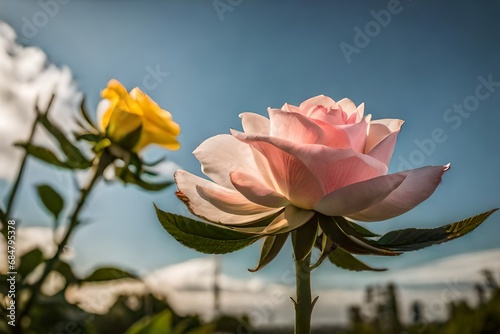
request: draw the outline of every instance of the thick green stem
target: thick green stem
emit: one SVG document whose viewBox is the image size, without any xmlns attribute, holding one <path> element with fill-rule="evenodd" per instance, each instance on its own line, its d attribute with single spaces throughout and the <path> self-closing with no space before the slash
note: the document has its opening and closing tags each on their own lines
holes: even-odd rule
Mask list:
<svg viewBox="0 0 500 334">
<path fill-rule="evenodd" d="M 303 260 L 299 261 L 295 260 L 296 274 L 296 290 L 297 298 L 295 302 L 295 334 L 309 334 L 311 331 L 311 317 L 314 304 L 312 300 L 311 294 L 310 271 L 311 273 L 310 262 L 311 255 L 310 254 Z"/>
<path fill-rule="evenodd" d="M 112 157 L 105 152 L 100 159 L 97 159 L 93 167 L 93 172 L 88 184 L 80 190 L 80 195 L 77 204 L 70 217 L 70 224 L 62 240 L 58 246 L 55 254 L 46 262 L 44 270 L 38 281 L 31 287 L 32 293 L 19 317 L 19 322 L 27 315 L 28 315 L 31 308 L 37 300 L 42 284 L 59 259 L 72 233 L 79 223 L 78 216 L 91 190 L 102 175 L 105 168 L 112 162 Z"/>
</svg>

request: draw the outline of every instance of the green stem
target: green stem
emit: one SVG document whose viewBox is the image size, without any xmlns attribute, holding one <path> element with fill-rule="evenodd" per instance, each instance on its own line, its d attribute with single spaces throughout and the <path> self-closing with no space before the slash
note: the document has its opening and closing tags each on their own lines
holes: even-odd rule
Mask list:
<svg viewBox="0 0 500 334">
<path fill-rule="evenodd" d="M 25 151 L 16 180 L 15 181 L 12 189 L 8 197 L 5 211 L 2 215 L 2 222 L 4 226 L 2 232 L 6 237 L 7 229 L 7 222 L 10 216 L 11 211 L 12 211 L 17 192 L 23 176 L 27 161 L 29 155 L 27 149 Z M 41 112 L 38 108 L 38 100 L 35 105 L 37 116 L 33 123 L 28 141 L 28 145 L 32 143 L 36 130 Z M 44 113 L 44 115 L 47 115 L 50 109 L 56 95 L 52 95 L 50 100 Z"/>
<path fill-rule="evenodd" d="M 311 317 L 314 304 L 311 295 L 311 288 L 310 277 L 311 270 L 310 265 L 311 253 L 303 260 L 299 261 L 295 260 L 296 276 L 296 290 L 297 298 L 294 302 L 295 306 L 295 334 L 309 334 L 311 331 Z"/>
<path fill-rule="evenodd" d="M 77 204 L 70 217 L 70 224 L 62 240 L 58 246 L 55 254 L 46 263 L 43 273 L 37 282 L 31 287 L 32 293 L 19 317 L 19 324 L 23 318 L 28 315 L 31 308 L 37 300 L 42 285 L 47 276 L 57 262 L 75 228 L 78 226 L 79 222 L 78 217 L 91 190 L 102 175 L 105 169 L 112 161 L 112 157 L 105 151 L 100 158 L 96 158 L 96 162 L 94 163 L 92 176 L 88 184 L 80 190 L 80 195 Z"/>
</svg>

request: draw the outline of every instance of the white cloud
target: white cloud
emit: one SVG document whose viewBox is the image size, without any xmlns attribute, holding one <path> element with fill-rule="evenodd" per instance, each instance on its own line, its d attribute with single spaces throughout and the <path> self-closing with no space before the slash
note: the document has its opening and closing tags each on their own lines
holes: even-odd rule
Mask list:
<svg viewBox="0 0 500 334">
<path fill-rule="evenodd" d="M 73 119 L 79 107 L 81 95 L 77 90 L 70 70 L 66 67 L 59 68 L 49 62 L 45 53 L 37 47 L 25 47 L 16 43 L 16 34 L 12 28 L 4 22 L 0 21 L 0 162 L 0 179 L 12 180 L 16 175 L 22 154 L 22 150 L 11 146 L 15 141 L 24 141 L 28 139 L 31 126 L 35 118 L 34 106 L 38 97 L 39 105 L 42 111 L 48 103 L 53 92 L 57 95 L 50 115 L 54 122 L 67 132 L 76 129 L 76 124 Z M 37 131 L 35 138 L 38 144 L 48 144 L 48 137 L 41 131 Z"/>
</svg>

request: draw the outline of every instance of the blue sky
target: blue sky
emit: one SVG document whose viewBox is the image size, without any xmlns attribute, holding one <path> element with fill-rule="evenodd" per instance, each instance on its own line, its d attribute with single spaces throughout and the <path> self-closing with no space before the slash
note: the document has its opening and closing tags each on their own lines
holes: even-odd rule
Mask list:
<svg viewBox="0 0 500 334">
<path fill-rule="evenodd" d="M 376 118 L 400 118 L 406 121 L 399 137 L 389 172 L 427 165 L 451 163 L 452 167 L 433 196 L 411 212 L 388 221 L 368 226 L 379 232 L 405 227 L 430 227 L 452 222 L 500 206 L 500 133 L 497 128 L 500 121 L 500 45 L 498 41 L 500 5 L 492 0 L 479 3 L 463 1 L 433 3 L 414 0 L 341 2 L 323 1 L 153 1 L 90 1 L 52 0 L 30 1 L 0 0 L 0 18 L 14 27 L 22 44 L 41 47 L 55 64 L 69 66 L 81 91 L 85 93 L 91 110 L 95 108 L 101 90 L 110 78 L 116 78 L 129 88 L 140 85 L 162 106 L 171 112 L 182 128 L 181 150 L 167 153 L 167 157 L 189 171 L 201 175 L 199 164 L 191 153 L 203 140 L 232 128 L 241 129 L 238 114 L 247 110 L 265 114 L 267 107 L 280 107 L 284 103 L 298 104 L 311 96 L 326 94 L 337 100 L 347 96 L 357 104 L 366 102 L 365 112 Z M 181 213 L 186 211 L 170 190 L 153 194 L 128 187 L 100 185 L 89 202 L 85 215 L 93 222 L 78 229 L 74 241 L 77 267 L 84 271 L 95 265 L 114 263 L 142 272 L 200 255 L 178 244 L 157 223 L 152 207 L 153 201 L 165 210 Z M 500 247 L 500 219 L 497 213 L 475 232 L 459 240 L 395 258 L 368 258 L 368 262 L 393 268 L 402 268 L 448 255 Z M 30 225 L 45 225 L 48 221 L 31 194 L 32 184 L 51 176 L 50 169 L 37 163 L 29 163 L 33 174 L 23 191 L 16 215 Z M 224 257 L 225 271 L 233 275 L 252 277 L 246 270 L 257 262 L 259 246 L 255 245 L 249 249 Z M 272 280 L 279 280 L 281 272 L 292 265 L 291 252 L 287 248 L 275 263 L 258 274 Z M 340 273 L 325 263 L 316 275 L 324 281 L 335 271 L 335 280 L 351 278 L 352 273 Z M 153 149 L 151 156 L 165 152 Z M 151 72 L 156 72 L 158 80 L 152 80 Z M 58 177 L 52 183 L 57 187 Z"/>
</svg>

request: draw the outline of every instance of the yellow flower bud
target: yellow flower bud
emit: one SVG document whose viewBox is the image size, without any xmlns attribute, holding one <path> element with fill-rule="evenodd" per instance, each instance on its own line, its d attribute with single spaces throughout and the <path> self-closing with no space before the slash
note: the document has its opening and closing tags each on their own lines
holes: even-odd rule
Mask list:
<svg viewBox="0 0 500 334">
<path fill-rule="evenodd" d="M 121 146 L 134 152 L 138 152 L 150 144 L 155 144 L 170 150 L 176 150 L 181 146 L 176 138 L 180 132 L 180 127 L 177 123 L 173 121 L 170 113 L 163 109 L 146 94 L 142 92 L 139 88 L 134 88 L 129 94 L 121 83 L 113 79 L 102 92 L 102 97 L 109 101 L 107 108 L 104 110 L 100 119 L 100 128 L 111 141 Z"/>
</svg>

